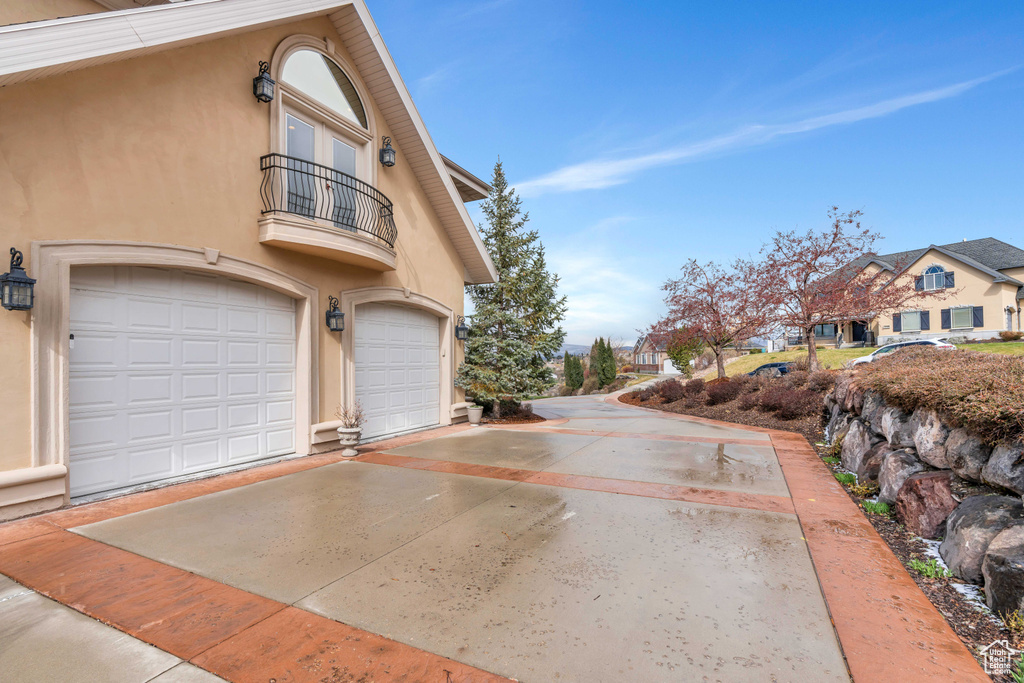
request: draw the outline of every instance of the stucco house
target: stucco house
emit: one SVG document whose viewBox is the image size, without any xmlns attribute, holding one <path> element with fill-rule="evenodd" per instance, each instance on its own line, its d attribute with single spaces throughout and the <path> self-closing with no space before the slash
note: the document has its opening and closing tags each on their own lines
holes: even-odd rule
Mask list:
<svg viewBox="0 0 1024 683">
<path fill-rule="evenodd" d="M 657 340 L 650 335 L 645 335 L 637 339 L 632 351 L 634 371 L 639 373 L 654 374 L 680 374 L 671 361 L 663 344 L 659 344 Z"/>
<path fill-rule="evenodd" d="M 985 339 L 996 337 L 1001 331 L 1018 331 L 1022 330 L 1021 311 L 1024 295 L 1024 250 L 993 238 L 983 238 L 939 246 L 933 245 L 914 250 L 883 255 L 867 254 L 854 263 L 855 267 L 870 274 L 913 279 L 917 290 L 925 292 L 953 291 L 945 298 L 926 296 L 913 302 L 911 309 L 887 312 L 870 320 L 846 321 L 837 325 L 819 326 L 827 329 L 816 330 L 816 337 L 826 343 L 835 341 L 836 331 L 842 331 L 844 342 L 857 343 L 873 338 L 880 345 L 899 340 L 924 338 Z"/>
<path fill-rule="evenodd" d="M 0 229 L 1 247 L 22 250 L 26 274 L 36 280 L 31 309 L 0 311 L 0 403 L 0 520 L 49 509 L 82 499 L 278 457 L 299 456 L 336 448 L 337 407 L 359 400 L 368 415 L 363 438 L 373 439 L 449 423 L 465 417 L 464 395 L 452 382 L 464 350 L 455 335 L 466 283 L 493 283 L 497 274 L 464 205 L 488 193 L 488 185 L 437 152 L 363 0 L 8 0 L 0 6 Z"/>
</svg>

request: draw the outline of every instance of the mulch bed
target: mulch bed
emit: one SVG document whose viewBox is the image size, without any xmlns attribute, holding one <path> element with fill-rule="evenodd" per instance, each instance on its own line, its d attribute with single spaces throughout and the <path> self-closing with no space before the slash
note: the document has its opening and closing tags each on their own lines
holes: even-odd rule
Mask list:
<svg viewBox="0 0 1024 683">
<path fill-rule="evenodd" d="M 622 402 L 643 407 L 652 408 L 669 412 L 735 423 L 750 426 L 796 432 L 804 436 L 814 445 L 824 440 L 819 417 L 813 416 L 788 420 L 780 420 L 772 414 L 756 409 L 747 411 L 739 410 L 733 402 L 711 406 L 706 405 L 701 399 L 684 399 L 670 403 L 663 403 L 659 396 L 645 402 L 639 402 L 628 393 L 619 398 Z"/>
<path fill-rule="evenodd" d="M 953 583 L 963 583 L 956 579 L 929 579 L 908 568 L 911 558 L 927 561 L 931 557 L 925 554 L 926 545 L 922 540 L 909 532 L 893 518 L 869 513 L 860 508 L 917 584 L 977 659 L 982 648 L 997 640 L 1008 639 L 1012 647 L 1024 649 L 1024 634 L 1015 635 L 993 619 L 990 612 L 981 610 L 953 587 Z M 702 398 L 689 398 L 664 404 L 659 396 L 642 403 L 628 393 L 619 398 L 624 403 L 676 413 L 745 425 L 800 433 L 813 445 L 820 456 L 827 456 L 821 419 L 815 416 L 786 420 L 780 420 L 772 414 L 756 409 L 746 411 L 738 409 L 735 401 L 708 407 Z M 863 499 L 844 486 L 844 490 L 859 507 Z M 1015 683 L 1009 675 L 992 677 L 998 683 Z"/>
<path fill-rule="evenodd" d="M 547 419 L 536 414 L 524 415 L 518 415 L 500 418 L 483 418 L 481 422 L 491 424 L 522 424 L 543 422 Z"/>
</svg>

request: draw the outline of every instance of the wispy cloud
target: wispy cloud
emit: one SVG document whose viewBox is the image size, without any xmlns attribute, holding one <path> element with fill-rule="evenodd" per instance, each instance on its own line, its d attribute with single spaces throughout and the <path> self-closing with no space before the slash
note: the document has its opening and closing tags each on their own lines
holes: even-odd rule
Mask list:
<svg viewBox="0 0 1024 683">
<path fill-rule="evenodd" d="M 415 80 L 413 88 L 418 96 L 423 96 L 438 89 L 451 80 L 457 72 L 458 62 L 452 62 L 436 69 L 430 73 Z"/>
<path fill-rule="evenodd" d="M 567 166 L 540 177 L 516 184 L 516 189 L 522 196 L 533 196 L 554 192 L 569 192 L 610 187 L 628 182 L 634 175 L 653 168 L 691 162 L 712 154 L 762 145 L 778 138 L 886 116 L 907 108 L 958 96 L 982 84 L 1011 72 L 1014 68 L 944 87 L 889 99 L 868 105 L 781 124 L 744 126 L 730 133 L 667 149 L 657 153 L 613 159 L 599 159 Z"/>
<path fill-rule="evenodd" d="M 630 343 L 635 340 L 636 330 L 647 326 L 657 314 L 661 300 L 660 283 L 643 264 L 642 258 L 632 262 L 616 246 L 618 229 L 635 221 L 629 216 L 615 216 L 604 219 L 575 235 L 567 235 L 547 249 L 550 268 L 560 276 L 560 292 L 568 296 L 568 311 L 563 326 L 567 331 L 567 343 L 588 344 L 599 335 Z M 587 240 L 576 239 L 579 234 L 586 234 Z"/>
</svg>

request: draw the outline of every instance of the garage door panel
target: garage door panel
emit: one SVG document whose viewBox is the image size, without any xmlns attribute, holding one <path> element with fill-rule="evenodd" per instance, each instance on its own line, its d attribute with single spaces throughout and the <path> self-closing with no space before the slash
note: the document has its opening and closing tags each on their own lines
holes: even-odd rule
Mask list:
<svg viewBox="0 0 1024 683">
<path fill-rule="evenodd" d="M 128 375 L 124 377 L 127 388 L 127 406 L 131 407 L 158 402 L 170 402 L 173 398 L 173 390 L 174 376 L 169 373 L 166 374 L 154 374 Z M 114 376 L 106 379 L 115 380 Z"/>
<path fill-rule="evenodd" d="M 231 334 L 244 336 L 251 335 L 257 335 L 260 331 L 260 312 L 254 309 L 228 309 L 227 314 L 227 332 Z"/>
<path fill-rule="evenodd" d="M 205 401 L 220 398 L 220 387 L 222 376 L 217 373 L 206 373 L 202 374 L 187 374 L 182 377 L 182 401 Z"/>
<path fill-rule="evenodd" d="M 173 326 L 174 308 L 172 302 L 138 298 L 129 298 L 127 302 L 127 307 L 125 325 L 128 330 L 153 331 L 162 331 L 167 332 L 171 331 Z"/>
<path fill-rule="evenodd" d="M 77 268 L 72 271 L 72 300 L 96 304 L 71 307 L 79 312 L 71 323 L 76 342 L 70 360 L 71 489 L 76 496 L 203 470 L 270 455 L 295 452 L 295 301 L 253 285 L 178 270 L 120 268 Z"/>
<path fill-rule="evenodd" d="M 223 450 L 220 437 L 182 444 L 182 473 L 189 473 L 211 469 L 227 463 L 221 463 L 221 454 Z"/>
<path fill-rule="evenodd" d="M 169 476 L 175 472 L 175 457 L 174 448 L 170 446 L 160 446 L 150 448 L 129 450 L 128 454 L 129 466 L 129 483 L 135 483 L 144 482 Z"/>
<path fill-rule="evenodd" d="M 364 438 L 374 438 L 393 433 L 433 425 L 438 423 L 439 372 L 438 317 L 417 309 L 393 305 L 368 304 L 357 306 L 354 325 L 355 373 L 356 395 L 368 417 L 363 430 Z M 426 384 L 433 376 L 433 387 Z M 425 404 L 433 396 L 433 405 Z"/>
<path fill-rule="evenodd" d="M 227 397 L 231 399 L 260 396 L 260 373 L 256 372 L 233 372 L 228 374 L 227 379 Z"/>
<path fill-rule="evenodd" d="M 260 346 L 259 342 L 238 341 L 231 341 L 227 343 L 227 365 L 234 366 L 255 365 L 259 364 L 260 354 Z"/>
</svg>

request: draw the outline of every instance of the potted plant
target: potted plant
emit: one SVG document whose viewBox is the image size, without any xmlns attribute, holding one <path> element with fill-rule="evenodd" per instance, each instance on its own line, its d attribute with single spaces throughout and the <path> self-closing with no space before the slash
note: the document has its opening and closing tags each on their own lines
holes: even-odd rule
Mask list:
<svg viewBox="0 0 1024 683">
<path fill-rule="evenodd" d="M 366 419 L 361 405 L 358 401 L 350 406 L 340 406 L 336 412 L 336 415 L 343 425 L 337 428 L 340 443 L 344 448 L 342 455 L 346 457 L 354 457 L 359 454 L 355 447 L 359 444 L 361 433 L 361 426 Z"/>
<path fill-rule="evenodd" d="M 467 413 L 470 424 L 478 425 L 481 420 L 484 408 L 482 406 L 473 404 L 467 407 Z"/>
</svg>

